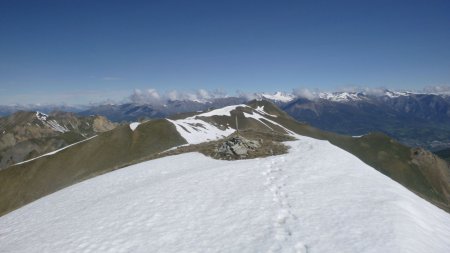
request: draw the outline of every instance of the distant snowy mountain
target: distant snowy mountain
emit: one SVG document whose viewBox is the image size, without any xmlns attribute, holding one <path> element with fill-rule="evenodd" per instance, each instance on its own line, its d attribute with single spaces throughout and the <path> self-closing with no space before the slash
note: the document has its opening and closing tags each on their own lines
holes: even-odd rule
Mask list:
<svg viewBox="0 0 450 253">
<path fill-rule="evenodd" d="M 420 94 L 418 93 L 406 92 L 394 91 L 386 89 L 381 91 L 379 90 L 375 92 L 363 92 L 365 91 L 359 92 L 322 92 L 318 93 L 317 98 L 331 101 L 336 102 L 349 103 L 357 101 L 369 100 L 373 99 L 386 98 L 397 98 L 403 96 L 410 96 L 416 94 Z M 438 96 L 440 95 L 435 95 Z"/>
<path fill-rule="evenodd" d="M 364 94 L 355 92 L 336 92 L 332 93 L 322 92 L 323 93 L 319 93 L 318 98 L 335 102 L 345 102 L 360 101 L 364 99 Z"/>
<path fill-rule="evenodd" d="M 328 142 L 297 135 L 298 140 L 289 143 L 290 149 L 289 154 L 257 159 L 237 161 L 220 161 L 195 153 L 190 153 L 158 159 L 130 166 L 75 185 L 41 199 L 0 218 L 0 251 L 7 252 L 223 252 L 416 252 L 450 253 L 450 215 L 427 202 L 353 156 Z"/>
<path fill-rule="evenodd" d="M 446 95 L 403 92 L 385 90 L 377 93 L 357 92 L 346 92 L 320 93 L 314 98 L 298 98 L 288 103 L 280 104 L 281 108 L 297 120 L 308 123 L 316 127 L 329 131 L 351 135 L 360 135 L 377 131 L 385 133 L 410 146 L 419 146 L 434 150 L 450 147 L 450 97 Z"/>
</svg>

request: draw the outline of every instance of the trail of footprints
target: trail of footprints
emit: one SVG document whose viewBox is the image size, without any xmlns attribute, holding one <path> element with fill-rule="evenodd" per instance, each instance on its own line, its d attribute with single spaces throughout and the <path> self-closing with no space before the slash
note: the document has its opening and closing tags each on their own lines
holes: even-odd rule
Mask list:
<svg viewBox="0 0 450 253">
<path fill-rule="evenodd" d="M 273 221 L 274 239 L 274 243 L 268 252 L 287 252 L 308 253 L 307 246 L 300 242 L 294 242 L 297 241 L 290 227 L 291 220 L 297 220 L 297 217 L 292 212 L 288 199 L 288 195 L 284 190 L 286 185 L 285 183 L 287 176 L 281 166 L 277 166 L 277 164 L 285 162 L 285 157 L 278 157 L 271 160 L 271 164 L 267 165 L 267 170 L 262 173 L 266 178 L 265 186 L 269 189 L 272 194 L 274 203 L 276 210 Z"/>
</svg>

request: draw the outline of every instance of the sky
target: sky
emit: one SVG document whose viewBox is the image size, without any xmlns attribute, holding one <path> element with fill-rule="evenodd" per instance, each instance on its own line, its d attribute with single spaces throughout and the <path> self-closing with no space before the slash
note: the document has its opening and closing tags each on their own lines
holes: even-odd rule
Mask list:
<svg viewBox="0 0 450 253">
<path fill-rule="evenodd" d="M 122 99 L 137 90 L 155 89 L 161 92 L 188 92 L 200 89 L 224 91 L 228 93 L 243 92 L 260 92 L 289 91 L 303 87 L 322 90 L 337 90 L 346 87 L 385 87 L 393 89 L 411 90 L 431 86 L 450 85 L 450 1 L 429 0 L 325 1 L 320 0 L 306 1 L 169 1 L 60 0 L 46 1 L 0 0 L 0 104 L 58 103 L 79 104 Z"/>
</svg>

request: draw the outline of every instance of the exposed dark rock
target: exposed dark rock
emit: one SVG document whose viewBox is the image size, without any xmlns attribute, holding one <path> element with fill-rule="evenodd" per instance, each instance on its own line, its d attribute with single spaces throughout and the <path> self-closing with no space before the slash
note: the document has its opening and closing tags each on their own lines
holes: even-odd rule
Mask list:
<svg viewBox="0 0 450 253">
<path fill-rule="evenodd" d="M 253 140 L 249 140 L 241 136 L 235 136 L 231 138 L 222 143 L 216 150 L 217 156 L 222 156 L 228 157 L 235 156 L 241 158 L 245 158 L 248 154 L 250 152 L 254 151 L 259 148 L 261 147 L 261 143 L 258 141 Z"/>
</svg>

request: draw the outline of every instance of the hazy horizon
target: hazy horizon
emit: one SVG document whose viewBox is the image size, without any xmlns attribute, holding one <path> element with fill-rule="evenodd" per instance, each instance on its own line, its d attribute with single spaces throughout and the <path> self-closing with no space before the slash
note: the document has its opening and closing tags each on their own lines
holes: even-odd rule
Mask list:
<svg viewBox="0 0 450 253">
<path fill-rule="evenodd" d="M 117 93 L 117 97 L 108 97 L 107 94 L 101 94 L 97 92 L 75 93 L 63 94 L 57 95 L 54 103 L 47 99 L 53 96 L 43 95 L 42 98 L 43 102 L 39 101 L 37 97 L 33 97 L 38 102 L 26 102 L 29 100 L 23 100 L 23 102 L 0 103 L 0 106 L 69 106 L 78 107 L 107 104 L 122 104 L 126 103 L 147 104 L 160 104 L 171 100 L 174 101 L 178 100 L 205 101 L 218 98 L 237 97 L 243 97 L 250 100 L 258 98 L 262 94 L 272 95 L 280 92 L 285 95 L 299 98 L 316 99 L 320 93 L 349 92 L 361 92 L 370 95 L 382 95 L 384 90 L 388 90 L 398 92 L 409 92 L 421 94 L 425 93 L 450 96 L 450 86 L 428 86 L 417 90 L 395 89 L 384 87 L 342 87 L 335 90 L 322 90 L 315 88 L 300 87 L 289 91 L 279 90 L 272 92 L 259 91 L 247 92 L 243 92 L 238 90 L 234 92 L 228 92 L 218 89 L 211 90 L 205 89 L 191 90 L 187 91 L 173 90 L 166 92 L 151 88 L 142 90 L 138 89 L 127 91 L 123 93 Z M 94 96 L 101 95 L 100 99 L 86 102 L 85 98 L 92 98 L 85 94 L 89 94 Z M 65 97 L 66 101 L 59 101 L 59 97 Z M 69 101 L 77 101 L 72 103 Z"/>
</svg>

